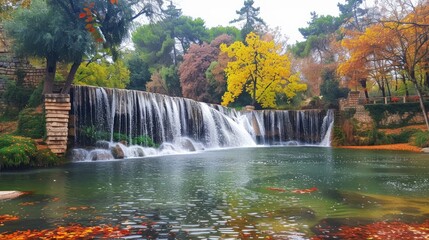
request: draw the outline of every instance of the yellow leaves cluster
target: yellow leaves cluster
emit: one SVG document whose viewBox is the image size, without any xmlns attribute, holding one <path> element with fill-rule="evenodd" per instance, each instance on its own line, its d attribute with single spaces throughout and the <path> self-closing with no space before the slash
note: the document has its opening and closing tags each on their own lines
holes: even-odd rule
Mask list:
<svg viewBox="0 0 429 240">
<path fill-rule="evenodd" d="M 246 38 L 246 44 L 238 41 L 228 46 L 224 44 L 220 45 L 221 52 L 226 53 L 231 60 L 228 64 L 225 70 L 227 77 L 227 90 L 223 97 L 222 105 L 225 106 L 235 101 L 236 98 L 241 95 L 244 90 L 252 96 L 253 101 L 260 103 L 265 108 L 276 106 L 275 98 L 277 93 L 283 93 L 290 97 L 295 96 L 297 91 L 305 91 L 307 88 L 306 84 L 300 83 L 299 75 L 291 73 L 291 63 L 288 55 L 281 53 L 281 46 L 272 41 L 262 41 L 259 36 L 252 32 Z"/>
</svg>

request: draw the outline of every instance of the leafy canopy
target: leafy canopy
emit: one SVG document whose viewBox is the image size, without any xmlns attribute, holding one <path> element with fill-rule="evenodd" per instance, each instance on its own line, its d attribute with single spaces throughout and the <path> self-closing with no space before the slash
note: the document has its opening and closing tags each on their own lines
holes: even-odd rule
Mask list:
<svg viewBox="0 0 429 240">
<path fill-rule="evenodd" d="M 100 63 L 91 63 L 87 65 L 80 66 L 80 67 L 76 74 L 75 79 L 75 83 L 78 85 L 88 85 L 104 87 L 117 88 L 125 88 L 130 80 L 130 73 L 123 61 L 119 60 L 111 64 L 110 62 L 104 61 Z"/>
<path fill-rule="evenodd" d="M 307 90 L 307 85 L 300 83 L 299 74 L 291 72 L 291 62 L 289 56 L 281 53 L 281 46 L 272 41 L 262 41 L 259 36 L 252 32 L 246 36 L 246 44 L 238 41 L 229 46 L 222 44 L 220 47 L 222 52 L 225 52 L 232 59 L 225 70 L 227 77 L 227 92 L 224 93 L 222 104 L 225 106 L 232 102 L 245 91 L 249 93 L 252 97 L 252 104 L 259 103 L 263 108 L 276 107 L 276 93 L 284 93 L 287 97 L 291 98 L 295 96 L 297 92 Z"/>
</svg>

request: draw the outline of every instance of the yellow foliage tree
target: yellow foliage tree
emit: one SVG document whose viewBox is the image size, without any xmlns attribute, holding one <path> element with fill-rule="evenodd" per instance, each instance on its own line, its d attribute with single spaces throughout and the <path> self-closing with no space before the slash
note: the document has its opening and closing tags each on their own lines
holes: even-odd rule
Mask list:
<svg viewBox="0 0 429 240">
<path fill-rule="evenodd" d="M 222 105 L 226 106 L 236 100 L 236 98 L 242 94 L 243 90 L 250 94 L 252 98 L 252 105 L 259 103 L 263 108 L 276 107 L 276 93 L 283 93 L 290 98 L 295 96 L 297 92 L 307 90 L 307 85 L 300 82 L 299 73 L 292 73 L 291 66 L 291 62 L 288 55 L 281 53 L 282 48 L 273 41 L 262 41 L 259 36 L 252 32 L 246 36 L 246 44 L 238 41 L 228 46 L 224 44 L 220 45 L 221 52 L 227 53 L 232 60 L 228 64 L 225 70 L 227 77 L 227 90 L 222 98 Z"/>
<path fill-rule="evenodd" d="M 88 65 L 81 66 L 76 74 L 75 80 L 75 84 L 80 85 L 87 85 L 103 87 L 118 88 L 125 88 L 130 80 L 130 72 L 122 61 L 118 60 L 117 62 L 111 63 L 104 61 L 101 63 L 91 63 Z"/>
</svg>

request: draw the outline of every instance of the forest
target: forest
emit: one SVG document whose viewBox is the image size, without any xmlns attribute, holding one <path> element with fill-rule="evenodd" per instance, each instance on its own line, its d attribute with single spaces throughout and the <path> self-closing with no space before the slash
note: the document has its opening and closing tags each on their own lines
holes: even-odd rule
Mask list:
<svg viewBox="0 0 429 240">
<path fill-rule="evenodd" d="M 339 16 L 323 15 L 312 12 L 308 25 L 299 29 L 305 41 L 290 44 L 278 29 L 271 29 L 259 16 L 260 10 L 252 0 L 245 0 L 242 8 L 237 10 L 237 18 L 230 21 L 236 25 L 207 28 L 203 19 L 184 15 L 172 2 L 123 0 L 119 1 L 82 1 L 2 0 L 1 19 L 8 36 L 14 40 L 14 49 L 18 55 L 29 57 L 49 70 L 44 85 L 44 93 L 53 92 L 53 82 L 64 81 L 61 92 L 67 92 L 71 84 L 135 89 L 194 99 L 200 101 L 233 106 L 254 105 L 260 108 L 300 108 L 309 104 L 336 107 L 339 98 L 346 97 L 349 89 L 363 91 L 367 99 L 371 96 L 390 97 L 416 95 L 422 98 L 429 86 L 428 65 L 428 1 L 396 0 L 383 0 L 369 7 L 360 0 L 349 0 L 338 4 Z M 146 24 L 139 23 L 141 18 L 145 19 Z"/>
</svg>

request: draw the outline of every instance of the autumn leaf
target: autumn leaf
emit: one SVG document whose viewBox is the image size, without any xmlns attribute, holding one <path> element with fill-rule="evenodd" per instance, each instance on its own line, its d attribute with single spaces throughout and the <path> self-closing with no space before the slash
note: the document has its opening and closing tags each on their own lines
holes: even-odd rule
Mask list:
<svg viewBox="0 0 429 240">
<path fill-rule="evenodd" d="M 3 224 L 4 222 L 13 221 L 19 220 L 19 217 L 12 215 L 7 214 L 5 215 L 0 215 L 0 224 Z"/>
<path fill-rule="evenodd" d="M 88 15 L 85 13 L 80 13 L 79 15 L 79 19 L 80 17 L 81 19 L 86 17 Z"/>
<path fill-rule="evenodd" d="M 88 239 L 101 238 L 106 239 L 121 238 L 126 236 L 130 234 L 130 231 L 125 229 L 121 229 L 117 227 L 105 226 L 107 225 L 87 227 L 79 225 L 72 225 L 70 226 L 60 226 L 55 229 L 34 230 L 18 231 L 10 233 L 0 233 L 0 239 L 29 239 L 33 240 L 40 239 Z"/>
</svg>

